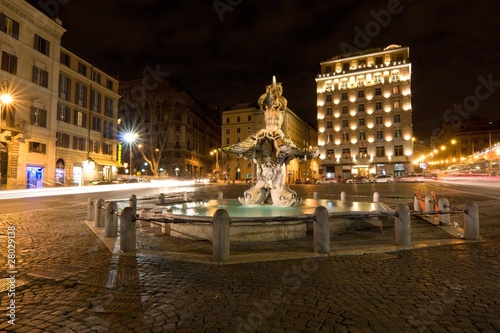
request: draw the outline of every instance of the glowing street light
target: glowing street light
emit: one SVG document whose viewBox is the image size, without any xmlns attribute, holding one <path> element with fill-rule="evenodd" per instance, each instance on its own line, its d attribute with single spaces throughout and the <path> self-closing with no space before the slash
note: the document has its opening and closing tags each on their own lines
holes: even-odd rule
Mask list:
<svg viewBox="0 0 500 333">
<path fill-rule="evenodd" d="M 132 152 L 132 148 L 133 142 L 134 144 L 137 139 L 138 135 L 136 133 L 129 132 L 125 133 L 123 137 L 126 142 L 128 143 L 129 147 L 129 175 L 131 178 L 132 174 Z"/>
<path fill-rule="evenodd" d="M 13 101 L 13 97 L 12 96 L 8 91 L 8 82 L 3 80 L 0 86 L 2 91 L 1 90 L 0 101 L 0 190 L 2 189 L 2 185 L 3 179 L 2 181 L 1 153 L 3 146 L 1 143 L 2 121 L 2 114 L 4 105 L 6 106 L 10 105 Z"/>
</svg>

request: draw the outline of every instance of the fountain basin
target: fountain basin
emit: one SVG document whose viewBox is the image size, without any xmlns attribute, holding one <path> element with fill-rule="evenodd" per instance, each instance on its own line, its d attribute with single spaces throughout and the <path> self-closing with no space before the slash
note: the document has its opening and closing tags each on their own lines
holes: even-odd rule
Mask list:
<svg viewBox="0 0 500 333">
<path fill-rule="evenodd" d="M 370 214 L 376 212 L 389 213 L 393 210 L 381 203 L 338 201 L 340 200 L 306 199 L 298 206 L 285 207 L 266 205 L 244 206 L 236 199 L 224 199 L 222 200 L 210 200 L 206 202 L 189 202 L 166 204 L 162 204 L 162 210 L 155 209 L 154 218 L 166 217 L 173 220 L 169 223 L 162 223 L 165 233 L 174 237 L 203 240 L 212 240 L 212 223 L 213 216 L 218 209 L 223 209 L 227 211 L 231 220 L 230 233 L 230 241 L 280 241 L 306 237 L 308 233 L 312 231 L 312 222 L 315 209 L 319 206 L 324 206 L 330 214 L 330 233 L 350 229 L 361 229 L 374 224 L 382 226 L 381 222 L 359 218 L 363 214 Z M 151 212 L 147 213 L 140 214 L 145 217 L 153 217 Z"/>
</svg>

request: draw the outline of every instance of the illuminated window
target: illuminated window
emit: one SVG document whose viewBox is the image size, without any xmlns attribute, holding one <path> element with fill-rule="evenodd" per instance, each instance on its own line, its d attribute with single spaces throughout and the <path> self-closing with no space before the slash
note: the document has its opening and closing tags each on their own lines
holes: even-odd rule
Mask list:
<svg viewBox="0 0 500 333">
<path fill-rule="evenodd" d="M 394 156 L 403 156 L 403 146 L 394 146 Z"/>
<path fill-rule="evenodd" d="M 350 149 L 348 148 L 344 148 L 346 149 L 342 149 L 342 158 L 347 159 L 351 158 L 350 157 Z"/>
<path fill-rule="evenodd" d="M 383 147 L 376 147 L 376 157 L 385 157 L 385 147 L 381 146 Z"/>
<path fill-rule="evenodd" d="M 348 142 L 350 137 L 349 134 L 350 133 L 343 133 L 343 140 L 344 142 Z"/>
<path fill-rule="evenodd" d="M 393 103 L 393 108 L 400 108 L 400 101 L 398 100 L 394 100 Z"/>
<path fill-rule="evenodd" d="M 31 117 L 31 125 L 35 125 L 34 126 L 46 128 L 47 122 L 47 110 L 45 110 L 38 108 L 34 107 L 32 108 Z"/>
<path fill-rule="evenodd" d="M 3 70 L 15 75 L 17 72 L 17 58 L 16 56 L 11 54 L 4 51 L 2 51 L 1 68 Z"/>
<path fill-rule="evenodd" d="M 399 94 L 400 92 L 400 88 L 397 84 L 397 86 L 393 86 L 392 89 L 392 94 Z"/>
<path fill-rule="evenodd" d="M 362 141 L 366 140 L 366 133 L 362 131 L 358 133 L 358 138 L 361 142 Z"/>
</svg>

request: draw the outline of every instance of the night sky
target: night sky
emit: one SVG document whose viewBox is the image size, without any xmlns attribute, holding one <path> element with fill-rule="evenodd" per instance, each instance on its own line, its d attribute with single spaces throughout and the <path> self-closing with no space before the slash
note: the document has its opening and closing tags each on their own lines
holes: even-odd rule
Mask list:
<svg viewBox="0 0 500 333">
<path fill-rule="evenodd" d="M 383 0 L 360 0 L 305 1 L 291 0 L 270 1 L 244 0 L 197 1 L 147 0 L 63 0 L 39 0 L 34 3 L 65 3 L 50 7 L 49 15 L 58 15 L 67 31 L 63 37 L 63 46 L 110 74 L 122 80 L 141 77 L 145 67 L 158 68 L 176 80 L 200 100 L 214 101 L 223 109 L 239 103 L 255 103 L 275 75 L 283 85 L 289 108 L 316 127 L 316 87 L 315 78 L 320 69 L 320 63 L 347 50 L 373 48 L 397 44 L 410 47 L 410 59 L 412 63 L 412 93 L 414 132 L 419 139 L 425 139 L 447 119 L 461 120 L 477 114 L 498 121 L 500 110 L 500 2 L 495 0 Z M 359 31 L 369 34 L 363 39 Z"/>
</svg>

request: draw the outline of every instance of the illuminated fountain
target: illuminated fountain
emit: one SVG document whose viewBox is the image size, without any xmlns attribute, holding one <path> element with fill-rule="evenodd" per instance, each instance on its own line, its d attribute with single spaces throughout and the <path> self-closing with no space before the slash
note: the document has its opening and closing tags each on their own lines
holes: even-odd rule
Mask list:
<svg viewBox="0 0 500 333">
<path fill-rule="evenodd" d="M 245 191 L 244 196 L 239 198 L 240 203 L 244 205 L 257 205 L 266 204 L 270 199 L 273 206 L 295 206 L 300 204 L 301 200 L 295 191 L 291 190 L 285 182 L 286 166 L 292 159 L 299 158 L 304 160 L 314 158 L 319 155 L 318 148 L 308 149 L 298 148 L 281 130 L 287 108 L 287 100 L 282 96 L 283 89 L 280 81 L 278 84 L 273 76 L 273 83 L 266 87 L 266 91 L 258 100 L 259 107 L 264 111 L 266 128 L 248 137 L 245 141 L 221 148 L 225 153 L 233 153 L 248 160 L 253 160 L 257 167 L 257 182 L 249 189 Z"/>
<path fill-rule="evenodd" d="M 281 130 L 287 108 L 287 101 L 283 96 L 281 83 L 277 83 L 273 76 L 273 83 L 266 87 L 266 92 L 259 98 L 258 102 L 265 115 L 266 128 L 250 136 L 242 142 L 224 147 L 222 151 L 235 154 L 239 157 L 254 161 L 257 166 L 257 181 L 251 188 L 246 190 L 243 196 L 236 199 L 223 199 L 164 204 L 161 213 L 177 221 L 182 220 L 190 223 L 169 223 L 165 229 L 171 236 L 194 239 L 205 239 L 212 240 L 212 228 L 211 221 L 216 211 L 222 209 L 226 210 L 231 220 L 239 223 L 231 224 L 230 237 L 232 241 L 278 241 L 305 237 L 309 231 L 315 208 L 323 205 L 331 215 L 341 213 L 358 215 L 363 212 L 386 211 L 390 209 L 379 202 L 348 202 L 344 200 L 307 199 L 303 200 L 285 183 L 286 165 L 295 158 L 306 160 L 319 156 L 317 147 L 310 149 L 303 149 L 296 146 Z M 362 225 L 354 219 L 342 219 L 342 223 L 330 223 L 330 231 L 334 232 L 349 228 L 358 228 Z"/>
</svg>

